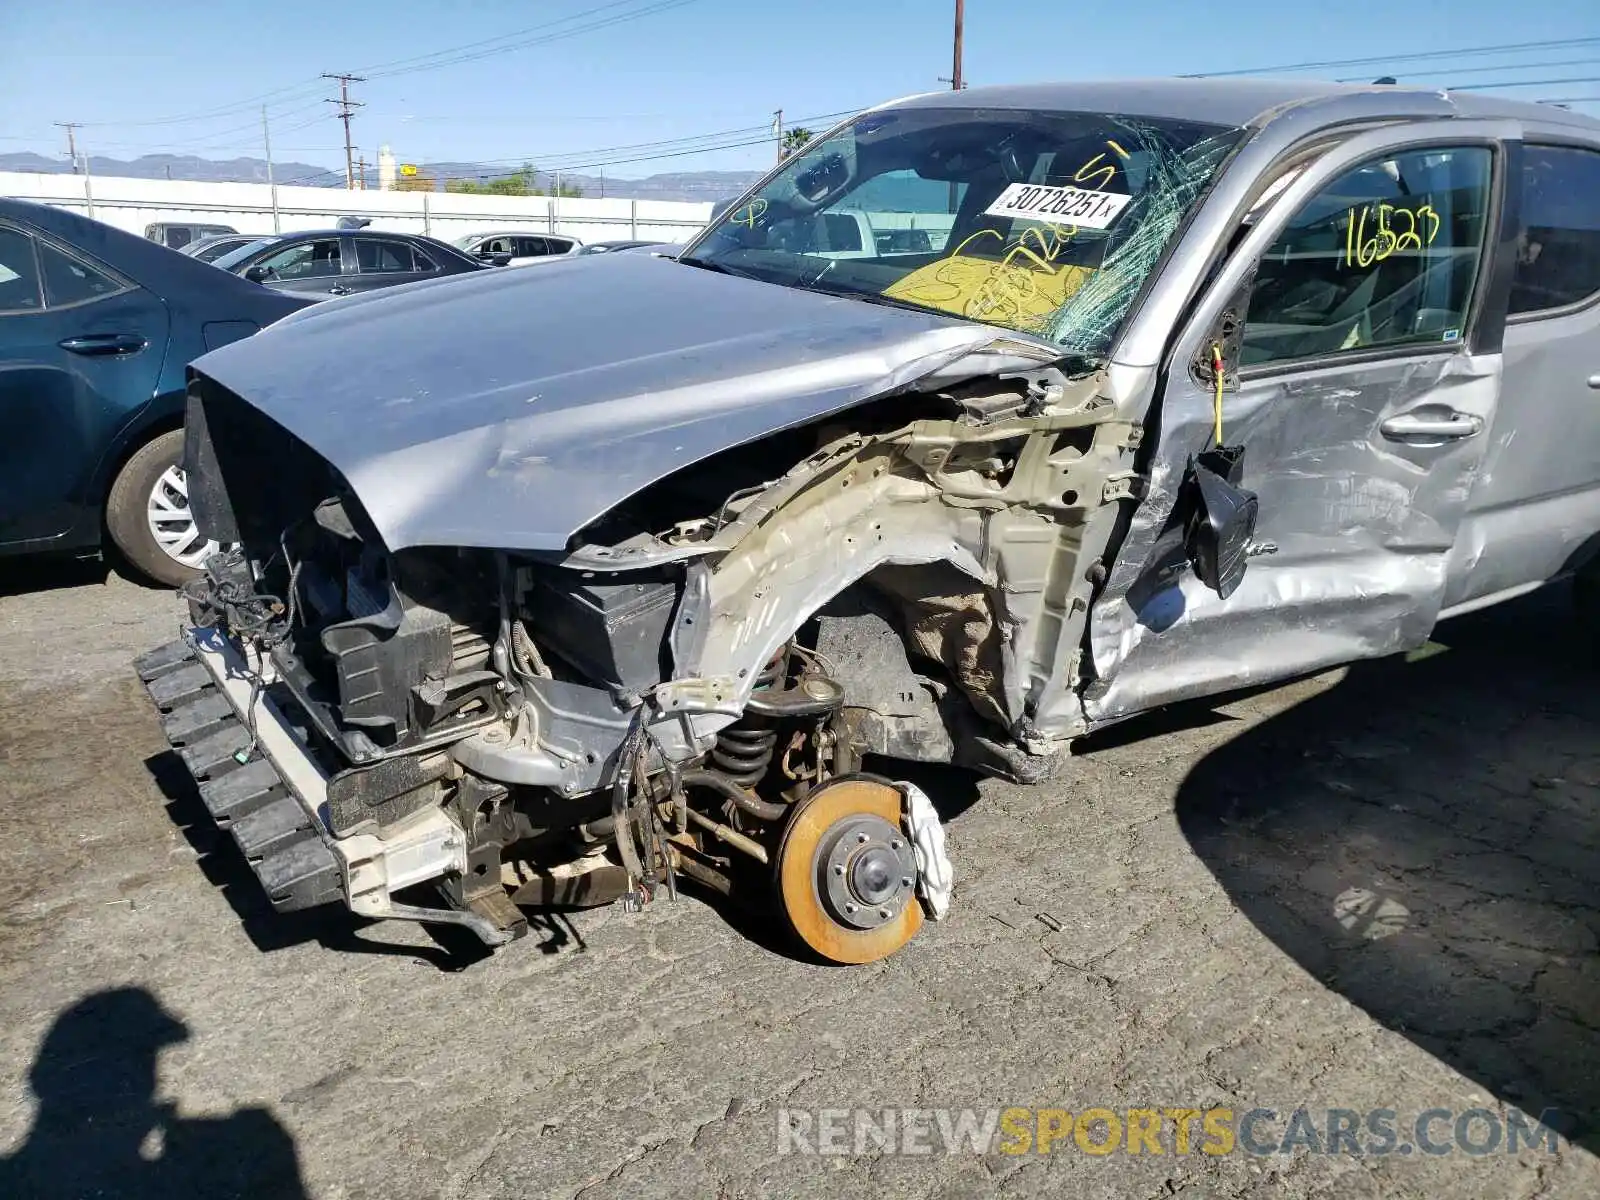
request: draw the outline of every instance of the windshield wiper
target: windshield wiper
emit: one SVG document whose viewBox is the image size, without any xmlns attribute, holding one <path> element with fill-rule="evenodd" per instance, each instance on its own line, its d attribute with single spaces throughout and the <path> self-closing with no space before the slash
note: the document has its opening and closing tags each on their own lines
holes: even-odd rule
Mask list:
<svg viewBox="0 0 1600 1200">
<path fill-rule="evenodd" d="M 813 281 L 806 283 L 797 283 L 793 285 L 798 288 L 846 298 L 928 314 L 951 316 L 950 313 L 930 307 L 876 293 L 853 289 L 847 287 L 823 285 Z"/>
<path fill-rule="evenodd" d="M 679 263 L 705 270 L 741 278 L 767 282 L 764 278 L 752 272 L 729 266 L 718 261 L 695 258 L 681 257 L 674 260 Z"/>
</svg>

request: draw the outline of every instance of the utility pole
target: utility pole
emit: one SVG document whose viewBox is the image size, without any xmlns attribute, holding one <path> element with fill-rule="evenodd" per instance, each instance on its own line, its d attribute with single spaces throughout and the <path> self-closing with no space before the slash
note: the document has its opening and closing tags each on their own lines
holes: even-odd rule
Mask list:
<svg viewBox="0 0 1600 1200">
<path fill-rule="evenodd" d="M 364 154 L 357 159 L 357 186 L 359 190 L 366 190 L 366 164 Z"/>
<path fill-rule="evenodd" d="M 75 142 L 75 130 L 82 125 L 77 122 L 55 122 L 57 126 L 66 130 L 70 161 L 72 173 L 79 174 L 79 162 Z"/>
<path fill-rule="evenodd" d="M 784 156 L 783 139 L 783 110 L 780 108 L 774 112 L 773 132 L 777 140 L 778 147 L 777 154 L 777 160 L 781 162 Z"/>
<path fill-rule="evenodd" d="M 275 182 L 267 112 L 267 107 L 263 104 L 261 109 L 267 177 L 273 213 L 274 233 L 281 232 L 277 187 Z"/>
<path fill-rule="evenodd" d="M 955 14 L 954 21 L 952 90 L 958 91 L 963 89 L 963 47 L 964 25 L 964 0 L 955 0 Z"/>
<path fill-rule="evenodd" d="M 347 174 L 347 190 L 354 190 L 354 160 L 350 121 L 355 109 L 364 106 L 360 103 L 351 101 L 348 96 L 348 88 L 351 83 L 365 82 L 365 78 L 346 74 L 324 73 L 322 77 L 339 80 L 341 92 L 340 98 L 336 100 L 329 98 L 327 102 L 337 104 L 339 108 L 339 116 L 344 124 Z"/>
</svg>

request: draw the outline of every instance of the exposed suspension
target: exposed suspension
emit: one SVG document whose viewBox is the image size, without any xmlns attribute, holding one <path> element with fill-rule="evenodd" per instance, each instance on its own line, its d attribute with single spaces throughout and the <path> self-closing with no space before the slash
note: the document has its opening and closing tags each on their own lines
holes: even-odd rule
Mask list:
<svg viewBox="0 0 1600 1200">
<path fill-rule="evenodd" d="M 730 780 L 742 787 L 753 788 L 765 778 L 775 755 L 779 735 L 769 719 L 747 711 L 738 721 L 721 731 L 710 754 L 712 765 Z M 789 659 L 789 648 L 786 644 L 766 665 L 757 676 L 753 697 L 783 686 Z"/>
</svg>

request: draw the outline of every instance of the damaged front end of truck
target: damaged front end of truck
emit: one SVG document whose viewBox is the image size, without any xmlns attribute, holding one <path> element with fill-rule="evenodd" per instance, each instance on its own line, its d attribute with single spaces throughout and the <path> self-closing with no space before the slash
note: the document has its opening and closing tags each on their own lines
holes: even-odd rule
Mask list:
<svg viewBox="0 0 1600 1200">
<path fill-rule="evenodd" d="M 200 361 L 191 373 L 186 456 L 192 502 L 206 535 L 231 545 L 187 591 L 194 627 L 138 665 L 208 809 L 234 836 L 278 908 L 342 901 L 360 915 L 463 924 L 494 945 L 522 933 L 525 907 L 640 906 L 688 881 L 736 900 L 770 896 L 804 945 L 833 962 L 867 962 L 894 951 L 949 904 L 951 871 L 933 804 L 895 776 L 892 760 L 953 763 L 1028 782 L 1085 726 L 1079 695 L 1088 614 L 1119 519 L 1138 495 L 1139 424 L 1120 415 L 1106 359 L 1043 336 L 1039 322 L 983 320 L 921 300 L 882 304 L 813 286 L 779 286 L 734 255 L 681 262 L 626 255 L 331 304 Z M 1138 276 L 1083 272 L 1076 302 L 1110 331 L 1206 175 L 1195 170 L 1160 238 L 1132 248 Z M 754 200 L 723 219 L 750 231 L 816 183 L 806 172 L 837 169 L 827 156 L 785 168 L 763 209 Z M 987 297 L 1021 283 L 1016 262 L 991 255 Z M 896 133 L 878 123 L 853 134 L 864 160 L 872 137 Z M 918 119 L 901 132 L 915 148 L 938 123 Z M 978 123 L 962 136 L 991 147 L 996 133 Z M 474 331 L 453 345 L 442 328 Z"/>
</svg>

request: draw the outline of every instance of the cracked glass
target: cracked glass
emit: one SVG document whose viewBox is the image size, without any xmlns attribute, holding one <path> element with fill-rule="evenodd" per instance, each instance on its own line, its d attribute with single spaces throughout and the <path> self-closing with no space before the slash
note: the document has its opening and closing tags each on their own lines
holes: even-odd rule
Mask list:
<svg viewBox="0 0 1600 1200">
<path fill-rule="evenodd" d="M 727 211 L 679 261 L 764 282 L 961 317 L 1049 339 L 1078 355 L 1105 358 L 1138 292 L 1242 131 L 1198 123 L 1090 113 L 971 108 L 915 108 L 868 113 L 797 154 L 753 195 Z"/>
</svg>

